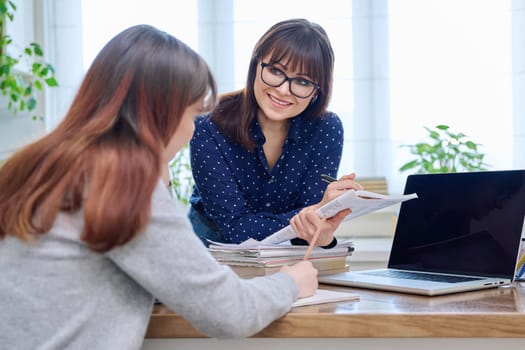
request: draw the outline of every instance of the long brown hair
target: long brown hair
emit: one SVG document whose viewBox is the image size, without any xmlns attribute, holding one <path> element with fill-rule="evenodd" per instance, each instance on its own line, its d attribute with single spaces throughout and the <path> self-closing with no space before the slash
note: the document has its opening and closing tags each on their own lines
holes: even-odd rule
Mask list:
<svg viewBox="0 0 525 350">
<path fill-rule="evenodd" d="M 151 26 L 139 25 L 123 31 L 108 42 L 92 63 L 64 120 L 50 133 L 14 154 L 0 169 L 0 239 L 9 234 L 27 241 L 50 230 L 59 210 L 73 212 L 83 208 L 84 225 L 81 237 L 91 249 L 102 252 L 130 241 L 145 225 L 149 217 L 152 193 L 160 178 L 162 151 L 176 131 L 186 107 L 207 96 L 211 107 L 216 99 L 215 82 L 206 63 L 196 52 L 174 37 Z"/>
<path fill-rule="evenodd" d="M 331 96 L 333 77 L 334 55 L 328 36 L 322 27 L 305 19 L 290 19 L 275 24 L 259 39 L 253 50 L 249 67 L 246 85 L 244 89 L 223 95 L 218 107 L 211 113 L 211 118 L 217 126 L 219 130 L 232 140 L 251 150 L 255 149 L 255 144 L 248 130 L 256 115 L 258 107 L 254 92 L 254 83 L 256 78 L 257 66 L 262 58 L 270 55 L 270 63 L 282 62 L 286 65 L 302 72 L 306 72 L 320 87 L 311 104 L 300 114 L 306 119 L 320 118 L 326 111 Z"/>
</svg>

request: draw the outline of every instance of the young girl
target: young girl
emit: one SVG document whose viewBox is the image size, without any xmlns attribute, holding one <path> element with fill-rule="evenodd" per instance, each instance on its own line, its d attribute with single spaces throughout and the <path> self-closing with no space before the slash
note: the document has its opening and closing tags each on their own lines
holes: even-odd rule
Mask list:
<svg viewBox="0 0 525 350">
<path fill-rule="evenodd" d="M 351 188 L 361 189 L 361 185 L 354 183 L 355 174 L 347 175 L 327 187 L 320 174 L 337 175 L 343 147 L 343 126 L 337 115 L 326 110 L 332 90 L 334 55 L 328 36 L 322 27 L 305 19 L 291 19 L 274 24 L 257 42 L 252 54 L 245 88 L 222 96 L 220 103 L 209 115 L 196 119 L 196 129 L 190 144 L 192 170 L 195 180 L 195 188 L 190 201 L 192 205 L 189 216 L 196 232 L 207 246 L 208 240 L 238 243 L 250 238 L 261 240 L 292 222 L 292 228 L 301 210 L 313 212 L 328 200 Z M 316 245 L 329 246 L 336 244 L 332 234 L 337 226 L 330 219 L 318 224 L 325 228 Z M 295 231 L 300 238 L 310 241 L 312 234 L 309 230 Z M 296 239 L 292 243 L 307 243 Z"/>
<path fill-rule="evenodd" d="M 64 120 L 54 131 L 17 152 L 0 169 L 0 309 L 5 321 L 0 328 L 0 342 L 3 348 L 88 349 L 137 349 L 141 347 L 155 297 L 210 337 L 244 337 L 254 334 L 288 311 L 296 298 L 313 294 L 317 286 L 316 271 L 309 262 L 299 263 L 271 276 L 245 280 L 241 279 L 229 268 L 218 264 L 201 243 L 192 230 L 185 211 L 178 208 L 168 192 L 168 163 L 192 135 L 195 116 L 213 107 L 216 99 L 215 83 L 204 60 L 181 41 L 150 26 L 140 25 L 125 30 L 110 41 L 99 54 L 88 71 Z"/>
</svg>

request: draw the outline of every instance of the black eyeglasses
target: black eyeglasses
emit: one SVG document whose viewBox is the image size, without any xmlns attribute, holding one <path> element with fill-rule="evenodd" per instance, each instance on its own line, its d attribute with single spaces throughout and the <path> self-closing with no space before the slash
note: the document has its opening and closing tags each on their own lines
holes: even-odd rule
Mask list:
<svg viewBox="0 0 525 350">
<path fill-rule="evenodd" d="M 272 87 L 278 87 L 287 81 L 289 82 L 289 88 L 291 93 L 295 96 L 299 98 L 307 98 L 311 96 L 320 86 L 309 80 L 302 78 L 298 77 L 290 78 L 281 70 L 268 63 L 261 62 L 261 78 L 264 83 Z"/>
</svg>

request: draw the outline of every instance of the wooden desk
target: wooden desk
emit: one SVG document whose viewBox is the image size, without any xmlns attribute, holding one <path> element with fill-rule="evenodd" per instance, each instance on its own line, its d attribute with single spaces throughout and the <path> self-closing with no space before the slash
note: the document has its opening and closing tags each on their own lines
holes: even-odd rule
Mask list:
<svg viewBox="0 0 525 350">
<path fill-rule="evenodd" d="M 417 349 L 425 343 L 425 350 L 432 348 L 429 340 L 439 338 L 439 348 L 458 346 L 462 349 L 468 349 L 468 344 L 475 344 L 476 349 L 499 347 L 509 349 L 525 348 L 525 285 L 516 284 L 512 286 L 479 291 L 432 297 L 321 285 L 321 288 L 355 291 L 360 295 L 360 300 L 303 307 L 292 309 L 288 314 L 272 323 L 253 338 L 233 341 L 229 345 L 227 340 L 219 340 L 219 345 L 225 345 L 224 349 L 243 347 L 260 339 L 273 338 L 274 344 L 283 344 L 284 337 L 288 341 L 302 339 L 301 349 L 315 348 L 320 344 L 336 344 L 333 338 L 345 338 L 341 345 L 348 350 L 351 338 L 362 341 L 376 340 L 375 345 L 387 340 L 384 347 L 390 349 L 398 347 L 409 349 L 412 342 Z M 197 331 L 187 322 L 162 305 L 157 305 L 153 312 L 146 337 L 145 348 L 153 344 L 159 349 L 158 345 L 163 343 L 150 338 L 203 338 L 202 334 Z M 315 341 L 316 338 L 323 338 L 321 343 Z M 218 349 L 217 344 L 211 345 L 207 342 L 207 346 L 213 346 Z M 412 340 L 419 339 L 419 345 Z"/>
</svg>

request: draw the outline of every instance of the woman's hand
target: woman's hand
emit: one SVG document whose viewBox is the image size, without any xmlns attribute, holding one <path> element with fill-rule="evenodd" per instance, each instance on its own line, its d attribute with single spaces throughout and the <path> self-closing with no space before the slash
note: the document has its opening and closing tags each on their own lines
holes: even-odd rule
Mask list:
<svg viewBox="0 0 525 350">
<path fill-rule="evenodd" d="M 355 181 L 356 175 L 355 173 L 350 173 L 352 174 L 345 175 L 339 178 L 338 181 L 331 182 L 327 187 L 324 193 L 322 200 L 316 206 L 320 207 L 327 203 L 336 198 L 345 192 L 350 189 L 359 190 L 363 189 L 362 185 Z"/>
<path fill-rule="evenodd" d="M 336 198 L 348 190 L 352 189 L 357 190 L 362 190 L 363 188 L 359 183 L 355 182 L 356 174 L 353 173 L 343 176 L 337 181 L 328 184 L 322 199 L 319 203 L 303 209 L 290 220 L 291 226 L 298 237 L 304 239 L 309 242 L 313 239 L 319 230 L 319 237 L 315 243 L 318 246 L 326 246 L 332 242 L 335 230 L 338 228 L 341 222 L 351 211 L 348 209 L 343 210 L 331 218 L 320 218 L 316 213 L 317 209 L 332 200 Z"/>
<path fill-rule="evenodd" d="M 325 246 L 330 244 L 333 239 L 335 230 L 337 229 L 344 217 L 350 213 L 349 209 L 342 210 L 334 216 L 330 218 L 320 218 L 316 212 L 318 205 L 313 205 L 303 209 L 290 220 L 290 225 L 298 237 L 310 242 L 313 240 L 319 230 L 318 238 L 314 245 L 321 246 Z"/>
<path fill-rule="evenodd" d="M 303 261 L 291 266 L 283 266 L 279 271 L 289 274 L 295 282 L 298 287 L 299 291 L 298 298 L 306 297 L 314 295 L 316 290 L 318 286 L 318 282 L 317 277 L 318 271 L 313 266 L 310 261 Z"/>
</svg>

